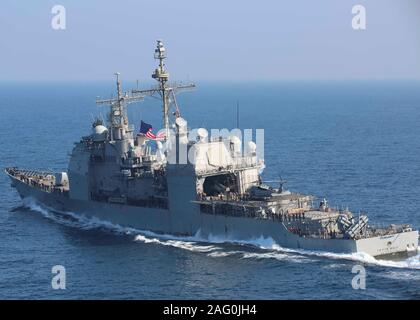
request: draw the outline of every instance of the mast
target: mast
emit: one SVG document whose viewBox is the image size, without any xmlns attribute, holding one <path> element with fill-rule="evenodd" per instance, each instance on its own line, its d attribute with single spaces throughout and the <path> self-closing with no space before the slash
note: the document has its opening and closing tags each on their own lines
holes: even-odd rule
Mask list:
<svg viewBox="0 0 420 320">
<path fill-rule="evenodd" d="M 163 127 L 165 130 L 166 136 L 168 136 L 169 128 L 169 114 L 168 97 L 166 84 L 169 78 L 169 73 L 166 72 L 165 68 L 164 59 L 166 59 L 166 55 L 165 48 L 161 40 L 157 40 L 157 46 L 155 50 L 154 58 L 159 61 L 159 64 L 152 75 L 152 78 L 156 79 L 159 83 L 159 89 L 162 97 L 163 119 Z"/>
<path fill-rule="evenodd" d="M 125 108 L 125 105 L 143 100 L 145 96 L 139 95 L 129 95 L 128 92 L 122 93 L 120 77 L 120 72 L 113 73 L 116 77 L 117 97 L 108 99 L 101 99 L 97 98 L 96 103 L 98 105 L 110 105 L 110 111 L 108 119 L 109 121 L 109 129 L 111 133 L 111 140 L 116 140 L 124 139 L 125 133 L 129 131 L 128 124 L 128 120 Z"/>
<path fill-rule="evenodd" d="M 121 83 L 119 78 L 120 72 L 113 73 L 116 77 L 117 94 L 116 103 L 115 103 L 111 105 L 111 111 L 110 118 L 112 125 L 112 127 L 121 127 L 124 123 L 125 117 L 124 106 L 122 102 L 121 89 Z"/>
<path fill-rule="evenodd" d="M 237 99 L 236 108 L 236 128 L 240 129 L 239 128 L 239 102 Z"/>
<path fill-rule="evenodd" d="M 158 86 L 150 89 L 138 89 L 132 90 L 132 93 L 136 93 L 145 94 L 152 96 L 157 93 L 159 94 L 162 100 L 162 107 L 163 119 L 162 124 L 165 131 L 165 139 L 168 139 L 169 135 L 169 110 L 172 102 L 175 106 L 176 111 L 175 114 L 178 118 L 180 114 L 176 100 L 176 93 L 182 90 L 186 90 L 194 88 L 196 86 L 193 84 L 175 84 L 177 83 L 169 84 L 168 82 L 169 78 L 169 74 L 166 70 L 164 61 L 166 58 L 166 50 L 163 44 L 162 40 L 157 40 L 157 45 L 154 54 L 154 58 L 158 61 L 158 65 L 152 74 L 152 78 L 158 81 Z"/>
</svg>

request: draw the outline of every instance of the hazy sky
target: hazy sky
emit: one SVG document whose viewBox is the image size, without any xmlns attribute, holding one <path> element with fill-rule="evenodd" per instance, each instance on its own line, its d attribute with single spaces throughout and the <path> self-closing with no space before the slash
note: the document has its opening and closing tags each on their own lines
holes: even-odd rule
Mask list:
<svg viewBox="0 0 420 320">
<path fill-rule="evenodd" d="M 101 0 L 38 0 L 34 1 L 12 0 L 2 0 L 0 4 L 0 80 L 106 80 L 112 78 L 113 72 L 120 71 L 126 80 L 149 79 L 154 66 L 153 53 L 156 38 L 164 39 L 168 54 L 167 65 L 174 78 L 181 80 L 235 80 L 292 79 L 415 78 L 420 79 L 420 0 L 239 0 L 194 0 L 161 0 L 157 1 L 131 0 L 107 1 Z M 357 32 L 351 28 L 352 7 L 358 4 L 364 5 L 367 12 L 367 30 Z M 52 7 L 59 4 L 66 8 L 66 30 L 53 30 L 51 26 Z"/>
</svg>

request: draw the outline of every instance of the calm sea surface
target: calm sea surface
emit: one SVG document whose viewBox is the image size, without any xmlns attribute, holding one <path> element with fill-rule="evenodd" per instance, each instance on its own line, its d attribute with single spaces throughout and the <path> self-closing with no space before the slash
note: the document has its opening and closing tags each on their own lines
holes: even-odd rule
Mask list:
<svg viewBox="0 0 420 320">
<path fill-rule="evenodd" d="M 420 299 L 420 255 L 400 261 L 381 261 L 362 254 L 345 255 L 281 249 L 268 239 L 253 239 L 247 244 L 208 242 L 198 239 L 160 238 L 155 235 L 55 214 L 31 202 L 23 204 L 5 175 L 0 173 L 0 298 L 73 299 L 171 299 Z M 230 128 L 236 127 L 236 100 L 240 105 L 240 128 L 265 128 L 265 154 L 266 168 L 262 177 L 268 180 L 277 179 L 279 175 L 288 180 L 287 189 L 310 193 L 329 199 L 331 205 L 347 206 L 354 212 L 365 211 L 375 224 L 408 223 L 420 229 L 420 82 L 277 82 L 273 83 L 231 83 L 221 84 L 199 83 L 196 91 L 178 96 L 181 111 L 191 127 Z M 111 79 L 109 83 L 50 83 L 0 84 L 0 168 L 15 165 L 20 167 L 65 170 L 73 142 L 89 133 L 93 116 L 106 114 L 107 108 L 94 106 L 97 95 L 108 97 L 114 88 Z M 157 101 L 149 99 L 139 104 L 129 106 L 130 119 L 137 127 L 140 119 L 160 127 L 161 109 Z M 67 290 L 52 290 L 51 285 L 51 268 L 55 265 L 66 266 Z M 366 290 L 354 290 L 351 285 L 353 267 L 356 263 L 366 267 Z"/>
</svg>

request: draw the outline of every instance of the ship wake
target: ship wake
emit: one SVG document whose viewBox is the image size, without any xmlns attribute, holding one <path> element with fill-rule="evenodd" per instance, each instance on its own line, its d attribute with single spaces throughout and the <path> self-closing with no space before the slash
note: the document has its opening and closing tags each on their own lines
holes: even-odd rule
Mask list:
<svg viewBox="0 0 420 320">
<path fill-rule="evenodd" d="M 301 263 L 310 263 L 317 259 L 346 260 L 369 265 L 373 265 L 391 268 L 399 268 L 420 270 L 420 250 L 413 256 L 406 259 L 397 261 L 391 260 L 377 259 L 365 253 L 359 253 L 345 254 L 297 249 L 292 249 L 281 247 L 271 238 L 258 237 L 247 240 L 240 240 L 216 236 L 203 237 L 199 231 L 196 235 L 189 237 L 184 237 L 165 234 L 159 234 L 149 231 L 135 229 L 114 224 L 93 217 L 89 217 L 71 212 L 59 212 L 50 209 L 38 203 L 32 199 L 28 198 L 23 201 L 25 207 L 33 211 L 40 213 L 46 218 L 54 221 L 62 225 L 83 230 L 100 230 L 113 233 L 113 234 L 129 236 L 136 241 L 147 244 L 152 244 L 177 248 L 194 252 L 205 254 L 210 257 L 217 258 L 234 257 L 242 259 L 273 259 L 283 261 L 289 261 Z"/>
</svg>

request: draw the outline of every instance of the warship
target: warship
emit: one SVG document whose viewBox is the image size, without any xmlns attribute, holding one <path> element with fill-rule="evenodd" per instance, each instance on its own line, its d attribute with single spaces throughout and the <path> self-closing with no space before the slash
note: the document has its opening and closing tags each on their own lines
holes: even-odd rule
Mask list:
<svg viewBox="0 0 420 320">
<path fill-rule="evenodd" d="M 38 171 L 11 167 L 4 169 L 22 199 L 30 198 L 50 209 L 61 213 L 72 212 L 122 226 L 177 236 L 194 236 L 199 234 L 204 240 L 216 236 L 226 240 L 245 241 L 260 238 L 272 238 L 280 247 L 341 253 L 363 252 L 375 257 L 388 255 L 417 253 L 419 234 L 409 225 L 391 225 L 387 227 L 376 227 L 370 224 L 365 214 L 354 214 L 347 209 L 337 209 L 329 206 L 327 200 L 316 201 L 315 196 L 288 191 L 284 187 L 284 180 L 274 186 L 262 180 L 261 173 L 265 163 L 257 155 L 257 144 L 251 140 L 245 145 L 237 135 L 209 137 L 207 129 L 199 128 L 193 138 L 186 121 L 181 115 L 176 98 L 177 92 L 194 88 L 194 84 L 171 83 L 165 65 L 166 51 L 162 41 L 158 40 L 154 55 L 158 64 L 152 75 L 158 84 L 148 89 L 136 89 L 126 92 L 122 92 L 120 77 L 116 74 L 116 98 L 96 99 L 98 104 L 110 106 L 106 121 L 97 118 L 92 125 L 92 134 L 83 137 L 74 145 L 66 172 Z M 162 100 L 163 129 L 155 134 L 149 124 L 142 122 L 139 134 L 128 120 L 126 106 L 131 103 L 142 101 L 148 95 Z"/>
</svg>

